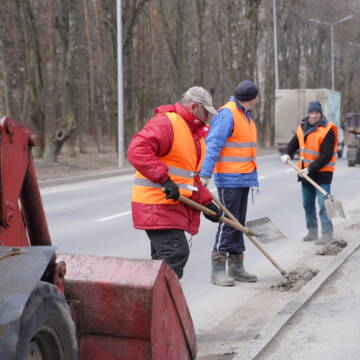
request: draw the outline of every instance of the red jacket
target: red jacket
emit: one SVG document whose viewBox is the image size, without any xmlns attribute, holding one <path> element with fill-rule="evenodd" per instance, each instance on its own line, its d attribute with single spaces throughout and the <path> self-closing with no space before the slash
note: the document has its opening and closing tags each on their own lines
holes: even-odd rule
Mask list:
<svg viewBox="0 0 360 360">
<path fill-rule="evenodd" d="M 205 125 L 191 113 L 179 102 L 174 105 L 164 105 L 157 108 L 155 116 L 146 124 L 142 130 L 135 134 L 128 148 L 128 159 L 135 168 L 152 182 L 162 184 L 169 178 L 167 165 L 160 161 L 159 157 L 166 155 L 171 149 L 174 136 L 172 125 L 165 112 L 175 112 L 181 116 L 187 123 L 193 136 L 196 148 L 198 161 L 200 161 L 200 153 L 201 149 L 199 140 L 203 135 Z M 184 230 L 191 234 L 197 234 L 200 223 L 200 212 L 181 203 L 172 205 L 166 204 L 147 204 L 132 202 L 132 215 L 134 227 L 140 229 L 179 229 Z M 198 191 L 194 191 L 191 199 L 205 205 L 209 204 L 212 200 L 211 194 L 202 184 L 199 177 L 197 176 L 194 184 L 198 189 Z"/>
</svg>

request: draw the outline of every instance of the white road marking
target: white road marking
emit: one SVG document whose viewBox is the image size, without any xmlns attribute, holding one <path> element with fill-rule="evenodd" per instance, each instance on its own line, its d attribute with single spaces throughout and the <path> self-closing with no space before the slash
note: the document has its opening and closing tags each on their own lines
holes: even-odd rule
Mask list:
<svg viewBox="0 0 360 360">
<path fill-rule="evenodd" d="M 131 211 L 127 211 L 125 212 L 119 213 L 114 215 L 103 218 L 96 219 L 95 222 L 103 222 L 111 220 L 124 216 L 131 214 Z M 270 176 L 264 175 L 260 175 L 259 178 L 259 180 L 265 179 L 269 177 Z M 217 189 L 215 188 L 209 188 L 209 191 L 212 193 L 217 191 Z M 294 170 L 290 168 L 291 169 L 282 170 L 288 172 Z"/>
<path fill-rule="evenodd" d="M 117 218 L 127 215 L 131 214 L 131 211 L 127 211 L 125 212 L 119 213 L 108 217 L 102 218 L 95 220 L 97 222 L 103 222 Z"/>
</svg>

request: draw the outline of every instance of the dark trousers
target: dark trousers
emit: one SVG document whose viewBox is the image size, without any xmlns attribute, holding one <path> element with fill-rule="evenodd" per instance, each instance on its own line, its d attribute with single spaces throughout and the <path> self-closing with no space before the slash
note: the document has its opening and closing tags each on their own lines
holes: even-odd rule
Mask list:
<svg viewBox="0 0 360 360">
<path fill-rule="evenodd" d="M 151 256 L 153 260 L 163 260 L 174 270 L 177 275 L 179 279 L 183 276 L 183 270 L 188 259 L 190 251 L 187 239 L 183 230 L 173 229 L 163 229 L 159 230 L 145 230 L 150 240 L 151 244 Z"/>
<path fill-rule="evenodd" d="M 246 221 L 247 204 L 249 191 L 249 187 L 244 187 L 242 188 L 218 188 L 219 199 L 223 204 L 239 221 L 244 226 Z M 215 240 L 214 251 L 221 252 L 227 252 L 235 254 L 240 254 L 244 252 L 245 248 L 243 236 L 243 233 L 223 223 L 219 223 L 218 229 Z"/>
</svg>

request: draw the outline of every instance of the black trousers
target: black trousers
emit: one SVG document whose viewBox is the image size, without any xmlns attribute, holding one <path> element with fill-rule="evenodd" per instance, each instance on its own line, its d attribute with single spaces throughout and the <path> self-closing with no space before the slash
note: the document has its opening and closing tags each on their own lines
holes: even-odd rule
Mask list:
<svg viewBox="0 0 360 360">
<path fill-rule="evenodd" d="M 219 197 L 224 206 L 237 218 L 242 225 L 245 225 L 246 219 L 248 197 L 249 191 L 249 187 L 245 187 L 243 188 L 218 188 Z M 219 223 L 218 230 L 215 238 L 215 242 L 213 250 L 219 252 L 227 252 L 235 254 L 242 254 L 245 250 L 243 233 L 223 223 Z"/>
<path fill-rule="evenodd" d="M 177 275 L 179 279 L 183 276 L 183 270 L 187 261 L 189 257 L 190 251 L 187 239 L 183 230 L 173 229 L 163 229 L 159 230 L 145 230 L 150 240 L 151 244 L 151 256 L 153 260 L 163 260 L 174 270 Z"/>
</svg>

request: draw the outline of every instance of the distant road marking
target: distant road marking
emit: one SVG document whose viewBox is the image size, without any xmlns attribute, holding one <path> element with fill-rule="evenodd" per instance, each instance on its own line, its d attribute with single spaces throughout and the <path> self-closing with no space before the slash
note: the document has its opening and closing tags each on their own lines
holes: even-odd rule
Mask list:
<svg viewBox="0 0 360 360">
<path fill-rule="evenodd" d="M 131 211 L 127 211 L 125 212 L 116 214 L 108 217 L 97 219 L 96 222 L 103 222 L 117 218 L 131 214 Z"/>
<path fill-rule="evenodd" d="M 115 214 L 111 216 L 103 218 L 100 218 L 94 221 L 98 222 L 103 222 L 111 220 L 124 216 L 131 214 L 131 211 L 127 211 L 121 213 Z M 259 179 L 264 179 L 268 177 L 269 176 L 263 175 L 261 175 L 260 174 Z M 209 188 L 210 192 L 215 192 L 218 190 L 215 188 Z M 290 171 L 293 169 L 287 169 L 284 171 Z"/>
</svg>

